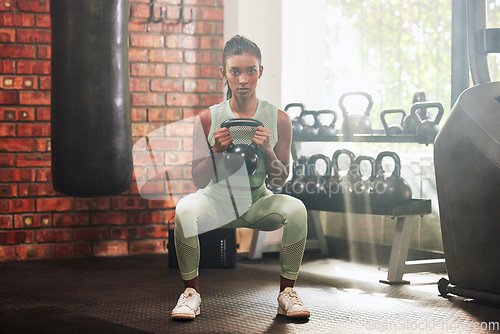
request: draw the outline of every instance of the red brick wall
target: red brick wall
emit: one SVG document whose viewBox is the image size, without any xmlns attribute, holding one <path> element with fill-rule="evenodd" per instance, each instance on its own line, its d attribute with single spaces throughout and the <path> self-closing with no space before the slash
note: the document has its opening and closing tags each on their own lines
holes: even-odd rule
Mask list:
<svg viewBox="0 0 500 334">
<path fill-rule="evenodd" d="M 129 190 L 117 196 L 94 198 L 74 198 L 55 193 L 51 184 L 50 155 L 50 21 L 48 0 L 1 0 L 0 8 L 0 261 L 51 258 L 121 255 L 164 252 L 168 231 L 166 222 L 172 219 L 175 205 L 173 201 L 148 200 L 140 197 L 134 181 Z M 194 115 L 203 108 L 222 100 L 222 83 L 218 71 L 223 43 L 223 0 L 185 0 L 185 18 L 189 18 L 189 10 L 193 9 L 193 23 L 183 25 L 176 22 L 180 0 L 157 0 L 157 12 L 162 5 L 166 10 L 166 21 L 161 23 L 148 23 L 149 11 L 149 0 L 130 0 L 129 42 L 130 86 L 132 101 L 132 133 L 135 141 L 152 131 L 172 122 Z"/>
</svg>

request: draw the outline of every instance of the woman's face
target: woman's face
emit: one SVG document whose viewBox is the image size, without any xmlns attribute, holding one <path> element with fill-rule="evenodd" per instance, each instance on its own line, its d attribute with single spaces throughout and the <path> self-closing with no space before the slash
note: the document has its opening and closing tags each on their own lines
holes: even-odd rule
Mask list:
<svg viewBox="0 0 500 334">
<path fill-rule="evenodd" d="M 227 81 L 229 86 L 232 90 L 233 96 L 247 97 L 255 93 L 258 79 L 262 76 L 263 68 L 259 63 L 257 58 L 253 55 L 248 53 L 244 53 L 240 55 L 232 55 L 227 58 L 225 69 L 222 69 L 222 74 Z"/>
</svg>

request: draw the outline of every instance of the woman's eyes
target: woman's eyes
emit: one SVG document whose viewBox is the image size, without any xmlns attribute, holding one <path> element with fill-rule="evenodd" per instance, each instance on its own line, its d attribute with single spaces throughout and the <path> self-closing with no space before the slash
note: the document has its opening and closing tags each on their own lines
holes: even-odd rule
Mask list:
<svg viewBox="0 0 500 334">
<path fill-rule="evenodd" d="M 248 71 L 247 69 L 247 74 L 252 75 L 256 73 L 256 69 L 249 69 Z M 230 73 L 235 76 L 240 74 L 241 73 L 237 70 L 231 70 Z"/>
</svg>

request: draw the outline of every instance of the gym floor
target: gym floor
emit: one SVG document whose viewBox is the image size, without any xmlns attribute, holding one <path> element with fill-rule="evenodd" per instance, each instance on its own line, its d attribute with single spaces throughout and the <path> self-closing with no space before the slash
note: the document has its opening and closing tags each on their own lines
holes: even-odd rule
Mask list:
<svg viewBox="0 0 500 334">
<path fill-rule="evenodd" d="M 240 259 L 233 269 L 200 269 L 200 284 L 202 300 L 201 315 L 193 321 L 172 321 L 169 315 L 183 289 L 178 270 L 168 268 L 166 255 L 17 262 L 0 263 L 0 333 L 8 333 L 188 333 L 381 333 L 397 332 L 432 333 L 499 332 L 500 307 L 476 302 L 460 297 L 443 298 L 438 295 L 436 282 L 444 275 L 429 273 L 406 274 L 404 278 L 411 281 L 410 285 L 390 286 L 377 282 L 387 277 L 387 272 L 375 265 L 363 264 L 316 256 L 306 252 L 296 289 L 311 312 L 310 320 L 294 320 L 276 315 L 279 271 L 278 257 L 270 254 L 261 261 L 251 262 Z"/>
</svg>

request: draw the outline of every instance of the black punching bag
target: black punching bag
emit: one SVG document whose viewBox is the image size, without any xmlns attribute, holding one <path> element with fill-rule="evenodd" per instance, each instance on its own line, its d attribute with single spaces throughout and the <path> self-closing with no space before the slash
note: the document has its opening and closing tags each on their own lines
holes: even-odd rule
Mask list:
<svg viewBox="0 0 500 334">
<path fill-rule="evenodd" d="M 129 188 L 132 178 L 132 143 L 129 89 L 128 54 L 128 0 L 50 0 L 50 10 L 52 34 L 51 85 L 51 128 L 52 180 L 54 189 L 66 195 L 86 197 L 115 195 Z"/>
</svg>

